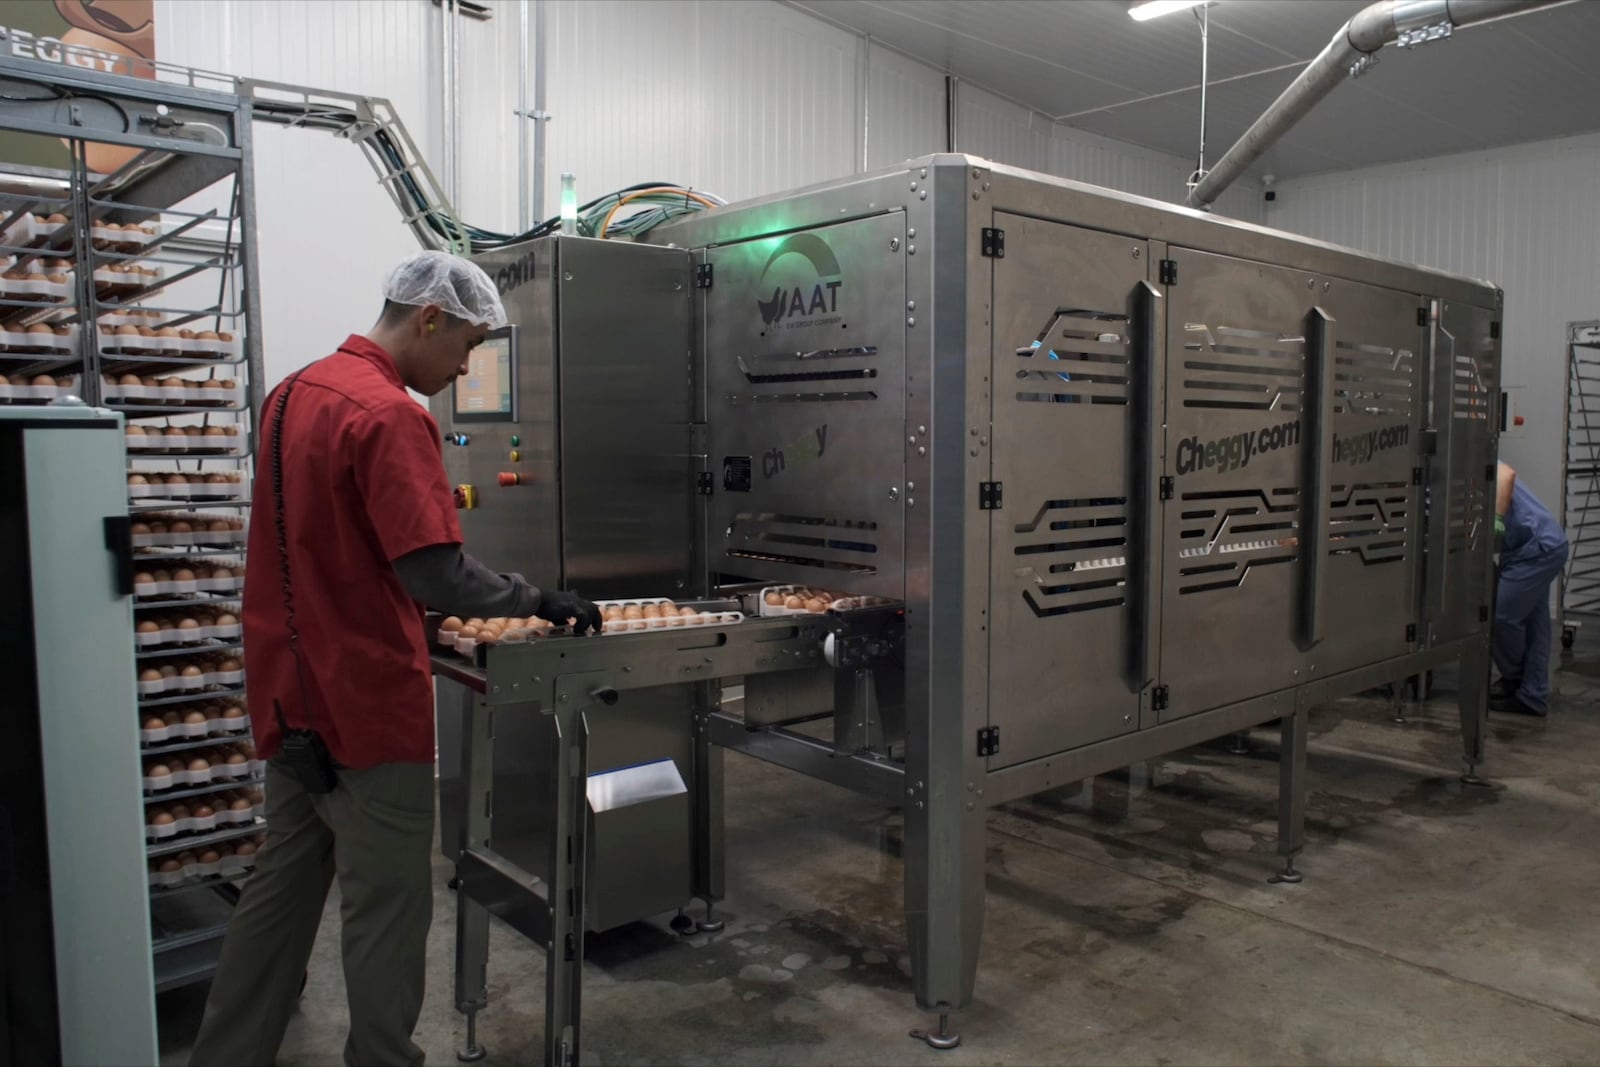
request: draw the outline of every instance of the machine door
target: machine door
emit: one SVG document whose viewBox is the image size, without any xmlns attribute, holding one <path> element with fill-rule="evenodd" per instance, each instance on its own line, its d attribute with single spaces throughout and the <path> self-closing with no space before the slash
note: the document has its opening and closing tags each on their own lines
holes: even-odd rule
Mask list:
<svg viewBox="0 0 1600 1067">
<path fill-rule="evenodd" d="M 1154 408 L 1135 403 L 1138 388 L 1153 389 L 1153 343 L 1137 367 L 1139 317 L 1155 315 L 1153 299 L 1142 299 L 1149 257 L 1145 241 L 1019 216 L 997 214 L 995 224 L 1007 233 L 1006 255 L 993 261 L 992 477 L 1000 486 L 1001 506 L 992 512 L 990 687 L 990 721 L 1002 741 L 990 767 L 1023 762 L 1138 729 L 1143 672 L 1132 665 L 1143 603 L 1132 575 L 1146 546 L 1135 535 L 1140 493 L 1147 501 L 1151 470 L 1147 458 L 1151 429 L 1136 413 Z"/>
<path fill-rule="evenodd" d="M 893 213 L 712 248 L 700 270 L 704 307 L 703 334 L 709 457 L 712 479 L 709 567 L 715 573 L 901 599 L 904 595 L 905 305 L 904 216 Z"/>
<path fill-rule="evenodd" d="M 1416 637 L 1418 583 L 1422 570 L 1420 483 L 1424 388 L 1423 329 L 1417 325 L 1417 296 L 1339 280 L 1317 297 L 1333 317 L 1328 415 L 1332 433 L 1326 512 L 1326 579 L 1322 586 L 1321 639 L 1311 650 L 1318 678 L 1410 652 Z"/>
<path fill-rule="evenodd" d="M 1429 614 L 1434 642 L 1454 640 L 1481 632 L 1486 626 L 1479 613 L 1489 604 L 1488 559 L 1493 543 L 1492 510 L 1497 442 L 1492 413 L 1498 411 L 1498 342 L 1490 334 L 1495 315 L 1489 310 L 1458 303 L 1442 303 L 1435 338 L 1432 405 L 1440 439 L 1429 488 L 1429 556 L 1435 565 L 1430 569 Z"/>
<path fill-rule="evenodd" d="M 1167 288 L 1166 474 L 1173 479 L 1171 498 L 1164 503 L 1163 580 L 1159 677 L 1168 690 L 1162 722 L 1295 685 L 1304 657 L 1297 639 L 1302 461 L 1302 398 L 1305 388 L 1305 329 L 1313 299 L 1303 272 L 1174 247 L 1177 283 Z"/>
</svg>

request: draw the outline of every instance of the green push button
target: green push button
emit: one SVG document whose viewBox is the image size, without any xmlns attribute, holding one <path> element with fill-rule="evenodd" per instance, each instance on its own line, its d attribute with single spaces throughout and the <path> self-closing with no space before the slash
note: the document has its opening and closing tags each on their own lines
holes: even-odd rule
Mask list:
<svg viewBox="0 0 1600 1067">
<path fill-rule="evenodd" d="M 514 447 L 519 446 L 521 442 L 519 435 L 512 435 L 510 438 L 510 444 Z"/>
</svg>

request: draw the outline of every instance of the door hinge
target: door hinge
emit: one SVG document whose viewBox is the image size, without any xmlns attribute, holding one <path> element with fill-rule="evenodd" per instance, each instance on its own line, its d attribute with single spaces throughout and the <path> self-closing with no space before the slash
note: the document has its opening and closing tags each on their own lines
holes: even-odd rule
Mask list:
<svg viewBox="0 0 1600 1067">
<path fill-rule="evenodd" d="M 1411 484 L 1414 486 L 1419 486 L 1423 484 L 1424 471 L 1423 467 L 1418 466 L 1413 468 L 1411 474 Z"/>
<path fill-rule="evenodd" d="M 1417 315 L 1416 319 L 1418 327 L 1426 327 L 1428 324 L 1428 308 L 1424 306 L 1417 309 Z"/>
<path fill-rule="evenodd" d="M 997 726 L 990 726 L 977 730 L 977 754 L 981 757 L 993 756 L 998 753 L 999 735 L 999 730 Z"/>
<path fill-rule="evenodd" d="M 1159 264 L 1159 279 L 1162 284 L 1170 286 L 1177 284 L 1177 264 L 1175 260 L 1169 259 L 1162 259 Z"/>
<path fill-rule="evenodd" d="M 1417 626 L 1414 622 L 1406 625 L 1405 636 L 1406 643 L 1415 643 L 1417 640 Z"/>
<path fill-rule="evenodd" d="M 696 482 L 698 491 L 700 495 L 713 495 L 713 477 L 711 471 L 702 471 L 697 474 Z"/>
<path fill-rule="evenodd" d="M 1161 476 L 1159 480 L 1159 498 L 1162 500 L 1169 500 L 1173 498 L 1174 494 L 1174 478 L 1171 476 Z"/>
<path fill-rule="evenodd" d="M 1478 618 L 1480 622 L 1487 622 L 1489 619 L 1489 609 L 1487 605 L 1480 605 L 1478 611 Z"/>
<path fill-rule="evenodd" d="M 1153 688 L 1151 694 L 1151 710 L 1160 711 L 1168 709 L 1170 693 L 1168 687 L 1164 685 L 1158 685 Z"/>
<path fill-rule="evenodd" d="M 997 510 L 1001 508 L 1003 493 L 1003 482 L 981 482 L 979 486 L 979 502 L 980 510 Z"/>
<path fill-rule="evenodd" d="M 1489 334 L 1491 339 L 1495 340 L 1499 340 L 1501 336 L 1501 321 L 1491 321 L 1489 328 Z"/>
<path fill-rule="evenodd" d="M 713 287 L 714 271 L 713 263 L 703 263 L 696 266 L 695 283 L 697 288 L 706 289 Z"/>
<path fill-rule="evenodd" d="M 1005 258 L 1005 230 L 998 228 L 983 228 L 981 232 L 982 237 L 981 246 L 981 253 L 984 258 Z"/>
</svg>

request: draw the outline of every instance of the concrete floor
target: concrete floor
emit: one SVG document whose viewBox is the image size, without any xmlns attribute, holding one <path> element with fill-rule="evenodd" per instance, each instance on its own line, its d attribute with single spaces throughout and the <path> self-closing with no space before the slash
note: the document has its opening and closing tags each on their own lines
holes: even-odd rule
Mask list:
<svg viewBox="0 0 1600 1067">
<path fill-rule="evenodd" d="M 737 755 L 727 756 L 729 867 L 724 933 L 679 940 L 661 920 L 589 939 L 584 996 L 584 1064 L 822 1064 L 1271 1063 L 1592 1064 L 1600 1061 L 1600 685 L 1600 642 L 1557 675 L 1558 698 L 1547 721 L 1492 714 L 1487 789 L 1461 787 L 1456 712 L 1446 691 L 1402 726 L 1390 722 L 1386 703 L 1352 698 L 1313 714 L 1304 884 L 1275 886 L 1276 731 L 1256 731 L 1251 756 L 1233 756 L 1217 742 L 1135 769 L 1127 786 L 1101 785 L 1102 806 L 1059 792 L 1000 808 L 989 819 L 988 905 L 975 1004 L 956 1020 L 963 1046 L 938 1054 L 905 1035 L 925 1021 L 913 1005 L 900 911 L 899 816 L 835 789 Z M 479 1018 L 491 1065 L 540 1061 L 544 955 L 499 925 L 490 952 L 491 1007 Z M 336 906 L 330 906 L 312 965 L 309 986 L 282 1048 L 281 1064 L 338 1064 L 346 1021 Z M 452 1063 L 465 1029 L 451 1005 L 454 900 L 440 859 L 428 994 L 417 1036 L 433 1064 Z M 203 1004 L 204 986 L 164 995 L 160 1007 L 163 1063 L 183 1063 Z"/>
</svg>

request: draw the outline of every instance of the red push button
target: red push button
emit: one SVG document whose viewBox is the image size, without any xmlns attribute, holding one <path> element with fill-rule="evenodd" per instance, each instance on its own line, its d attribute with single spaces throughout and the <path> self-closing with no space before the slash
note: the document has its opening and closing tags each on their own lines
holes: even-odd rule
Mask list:
<svg viewBox="0 0 1600 1067">
<path fill-rule="evenodd" d="M 520 484 L 520 475 L 513 472 L 502 472 L 497 475 L 498 484 L 503 487 L 514 486 Z"/>
</svg>

